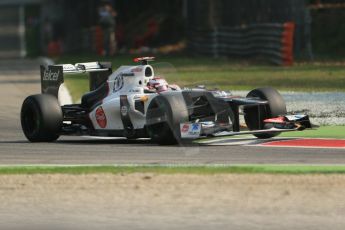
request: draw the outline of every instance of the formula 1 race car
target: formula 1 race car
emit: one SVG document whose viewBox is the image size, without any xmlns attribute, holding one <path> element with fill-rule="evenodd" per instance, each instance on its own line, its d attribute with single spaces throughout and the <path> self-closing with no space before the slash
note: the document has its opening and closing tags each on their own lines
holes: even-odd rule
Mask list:
<svg viewBox="0 0 345 230">
<path fill-rule="evenodd" d="M 96 62 L 41 66 L 41 83 L 42 93 L 29 96 L 24 100 L 21 111 L 21 122 L 23 131 L 28 140 L 32 142 L 49 142 L 54 141 L 61 135 L 83 135 L 113 137 L 125 137 L 129 139 L 142 138 L 150 138 L 154 142 L 160 144 L 175 144 L 185 139 L 195 139 L 223 135 L 229 135 L 252 134 L 259 138 L 268 138 L 276 136 L 282 132 L 302 130 L 312 126 L 307 115 L 287 115 L 285 102 L 281 95 L 273 88 L 258 88 L 250 91 L 246 97 L 233 96 L 230 92 L 218 90 L 207 90 L 202 87 L 180 89 L 180 86 L 168 84 L 165 79 L 155 75 L 154 69 L 148 62 L 154 59 L 150 57 L 144 57 L 133 60 L 139 64 L 132 66 L 122 66 L 112 73 L 111 64 L 106 62 Z M 81 104 L 60 105 L 58 101 L 58 93 L 60 85 L 64 82 L 64 74 L 89 73 L 90 91 L 81 97 Z M 240 115 L 244 115 L 245 127 L 240 124 Z"/>
</svg>

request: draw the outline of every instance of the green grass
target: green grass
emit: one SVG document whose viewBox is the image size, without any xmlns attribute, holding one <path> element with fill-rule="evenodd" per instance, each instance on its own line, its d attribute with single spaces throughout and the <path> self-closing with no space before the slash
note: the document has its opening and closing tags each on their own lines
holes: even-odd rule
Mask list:
<svg viewBox="0 0 345 230">
<path fill-rule="evenodd" d="M 315 138 L 332 138 L 345 139 L 345 126 L 322 126 L 318 128 L 311 130 L 306 130 L 299 132 L 291 132 L 283 133 L 278 137 L 296 137 Z"/>
<path fill-rule="evenodd" d="M 323 165 L 313 166 L 291 165 L 248 165 L 230 166 L 224 165 L 196 166 L 138 166 L 134 165 L 132 166 L 57 166 L 4 166 L 0 167 L 0 175 L 27 174 L 71 174 L 75 175 L 84 174 L 99 174 L 103 173 L 118 174 L 147 173 L 162 174 L 200 174 L 204 175 L 237 173 L 244 174 L 258 173 L 273 174 L 341 174 L 345 173 L 345 165 Z"/>
<path fill-rule="evenodd" d="M 295 137 L 300 138 L 298 137 L 305 138 L 328 138 L 345 139 L 345 126 L 322 126 L 316 129 L 309 129 L 301 131 L 289 132 L 282 133 L 277 137 Z M 217 137 L 210 139 L 211 138 L 203 139 L 202 139 L 194 141 L 196 143 L 200 143 L 200 144 L 209 142 L 211 140 L 223 140 L 242 137 L 243 138 L 251 138 L 254 136 L 250 135 L 245 135 L 241 136 L 237 136 L 221 137 Z"/>
<path fill-rule="evenodd" d="M 80 100 L 81 96 L 87 92 L 89 92 L 89 83 L 88 76 L 85 74 L 79 74 L 77 75 L 68 75 L 64 77 L 64 82 L 66 85 L 72 97 L 72 99 L 75 103 L 76 102 L 79 100 Z"/>
<path fill-rule="evenodd" d="M 188 87 L 202 84 L 212 88 L 217 88 L 229 90 L 250 90 L 254 88 L 265 86 L 271 86 L 279 90 L 298 91 L 338 91 L 345 92 L 345 70 L 343 62 L 322 62 L 298 63 L 294 66 L 290 67 L 285 67 L 273 66 L 256 62 L 248 62 L 222 58 L 218 59 L 199 57 L 175 56 L 162 56 L 157 58 L 157 63 L 170 63 L 174 68 L 176 72 L 165 76 L 169 82 Z M 75 75 L 66 77 L 66 85 L 70 90 L 74 99 L 79 98 L 81 94 L 88 91 L 88 78 L 85 76 Z M 67 56 L 54 60 L 58 63 L 72 63 L 99 60 L 104 61 L 108 59 L 103 57 L 80 55 L 82 56 Z M 132 58 L 134 57 L 122 55 L 109 59 L 113 64 L 113 70 L 122 65 L 133 65 Z"/>
</svg>

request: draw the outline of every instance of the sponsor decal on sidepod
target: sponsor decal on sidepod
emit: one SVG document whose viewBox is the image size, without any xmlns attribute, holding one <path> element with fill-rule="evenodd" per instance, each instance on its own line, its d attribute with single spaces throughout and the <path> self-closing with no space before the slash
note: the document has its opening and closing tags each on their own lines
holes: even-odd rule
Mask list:
<svg viewBox="0 0 345 230">
<path fill-rule="evenodd" d="M 96 120 L 98 124 L 101 128 L 105 128 L 107 124 L 107 120 L 106 116 L 102 107 L 101 106 L 96 110 L 95 117 L 96 115 Z"/>
<path fill-rule="evenodd" d="M 189 124 L 183 124 L 182 128 L 181 129 L 181 133 L 187 133 L 189 129 Z"/>
<path fill-rule="evenodd" d="M 126 116 L 128 112 L 128 110 L 127 106 L 122 106 L 120 110 L 122 115 L 122 116 Z"/>
<path fill-rule="evenodd" d="M 184 123 L 180 124 L 181 137 L 184 138 L 196 138 L 200 136 L 201 130 L 201 125 L 197 123 L 192 123 L 194 124 L 188 123 Z"/>
</svg>

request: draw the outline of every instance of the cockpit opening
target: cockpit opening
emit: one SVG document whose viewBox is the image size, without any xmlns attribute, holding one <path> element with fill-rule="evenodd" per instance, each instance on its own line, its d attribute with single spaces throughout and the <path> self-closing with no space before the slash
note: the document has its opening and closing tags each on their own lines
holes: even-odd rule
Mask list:
<svg viewBox="0 0 345 230">
<path fill-rule="evenodd" d="M 151 67 L 146 67 L 145 70 L 145 77 L 152 77 L 153 75 L 153 71 Z"/>
</svg>

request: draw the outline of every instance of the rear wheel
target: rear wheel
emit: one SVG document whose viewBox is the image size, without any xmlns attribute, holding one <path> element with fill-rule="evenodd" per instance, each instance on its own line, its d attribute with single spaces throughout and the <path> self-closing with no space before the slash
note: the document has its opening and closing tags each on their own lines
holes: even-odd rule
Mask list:
<svg viewBox="0 0 345 230">
<path fill-rule="evenodd" d="M 264 105 L 256 106 L 248 106 L 244 108 L 244 115 L 245 121 L 247 125 L 250 130 L 255 130 L 268 128 L 270 127 L 265 127 L 263 120 L 270 118 L 276 117 L 280 115 L 285 115 L 287 111 L 285 102 L 283 98 L 278 91 L 269 87 L 264 88 L 260 88 L 252 90 L 248 93 L 247 97 L 256 97 L 268 101 L 268 104 Z M 263 139 L 266 138 L 270 138 L 278 135 L 281 133 L 259 133 L 253 135 L 257 137 Z"/>
<path fill-rule="evenodd" d="M 184 100 L 182 94 L 167 94 L 165 95 L 160 95 L 154 98 L 151 102 L 148 108 L 147 115 L 147 130 L 150 137 L 152 141 L 161 145 L 171 145 L 179 143 L 181 141 L 180 128 L 180 123 L 188 121 L 188 111 Z"/>
<path fill-rule="evenodd" d="M 58 101 L 54 96 L 46 94 L 39 94 L 37 95 L 33 95 L 26 98 L 23 103 L 21 111 L 21 123 L 24 134 L 29 141 L 34 142 L 49 142 L 54 141 L 58 138 L 61 131 L 63 119 L 62 111 Z"/>
</svg>

